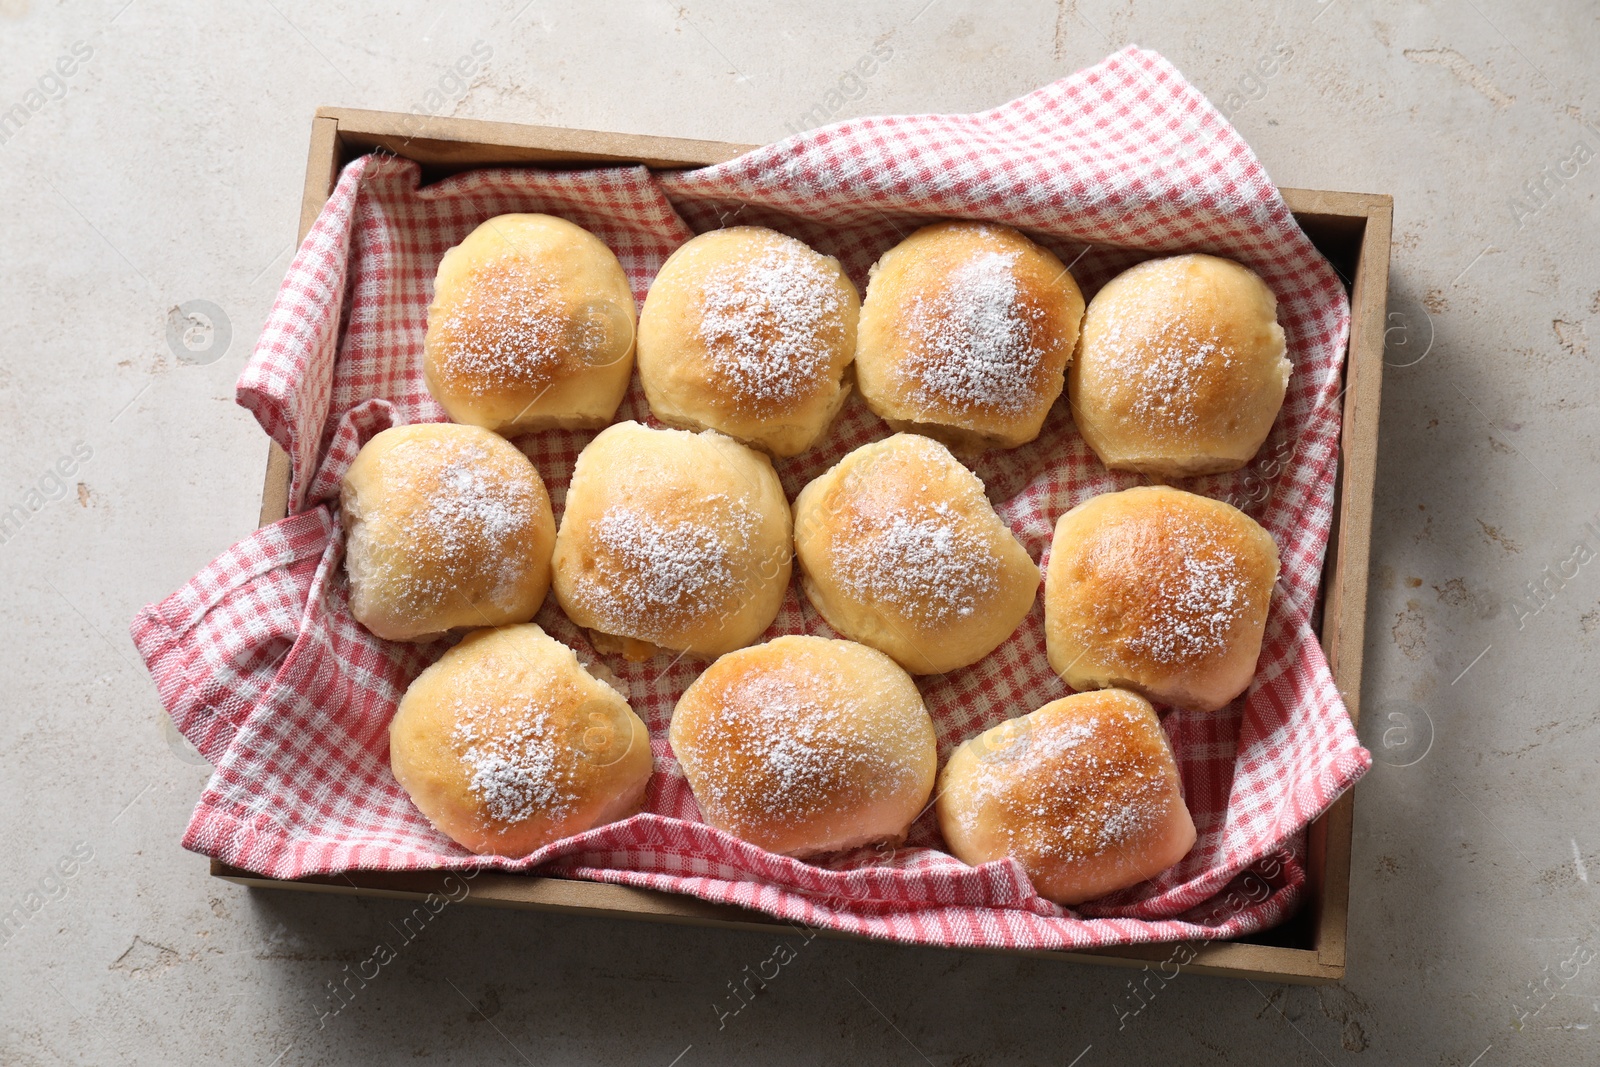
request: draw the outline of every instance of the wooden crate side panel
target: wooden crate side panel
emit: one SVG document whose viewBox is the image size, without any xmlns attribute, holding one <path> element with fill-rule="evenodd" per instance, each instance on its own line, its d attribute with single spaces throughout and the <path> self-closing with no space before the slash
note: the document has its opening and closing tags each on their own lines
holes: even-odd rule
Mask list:
<svg viewBox="0 0 1600 1067">
<path fill-rule="evenodd" d="M 290 889 L 350 896 L 370 896 L 404 900 L 421 900 L 431 893 L 448 895 L 474 905 L 573 914 L 599 918 L 651 921 L 770 934 L 792 932 L 796 927 L 761 913 L 672 894 L 601 883 L 487 873 L 470 880 L 470 893 L 460 898 L 460 883 L 447 883 L 446 872 L 351 872 L 352 878 L 329 876 L 287 881 L 266 878 L 212 861 L 212 875 L 251 888 Z M 1319 983 L 1336 980 L 1310 950 L 1222 942 L 1192 943 L 1193 959 L 1181 969 L 1194 974 L 1301 983 Z M 1173 959 L 1174 944 L 1164 943 L 1085 951 L 964 948 L 960 951 L 980 951 L 1033 958 L 1127 968 L 1151 967 Z M 832 940 L 869 941 L 873 939 L 817 927 L 814 933 Z M 941 946 L 912 946 L 937 951 Z"/>
<path fill-rule="evenodd" d="M 340 152 L 338 122 L 329 118 L 318 117 L 314 119 L 302 199 L 298 240 L 303 241 L 332 191 L 338 177 Z"/>
<path fill-rule="evenodd" d="M 341 108 L 321 108 L 317 117 L 336 121 L 342 138 L 356 149 L 381 148 L 428 165 L 456 167 L 537 163 L 605 163 L 640 164 L 661 169 L 706 165 L 730 160 L 753 147 L 721 142 L 592 131 L 453 118 L 435 118 Z"/>
<path fill-rule="evenodd" d="M 319 115 L 313 121 L 303 192 L 297 242 L 303 242 L 332 192 L 340 169 L 341 148 L 338 123 L 336 119 Z M 258 526 L 265 526 L 286 516 L 288 511 L 288 494 L 291 476 L 289 455 L 275 442 L 270 442 Z"/>
<path fill-rule="evenodd" d="M 1354 723 L 1359 723 L 1380 411 L 1393 200 L 1375 196 L 1370 203 L 1360 257 L 1352 288 L 1352 322 L 1341 435 L 1341 470 L 1335 569 L 1326 587 L 1323 627 L 1335 650 L 1329 661 Z M 1314 896 L 1317 954 L 1322 965 L 1342 971 L 1346 961 L 1354 792 L 1343 795 L 1312 829 L 1311 839 L 1322 846 L 1312 854 L 1321 858 L 1307 872 L 1320 888 Z"/>
<path fill-rule="evenodd" d="M 1359 716 L 1360 688 L 1379 427 L 1392 205 L 1386 197 L 1369 214 L 1358 267 L 1352 286 L 1352 317 L 1341 430 L 1341 470 L 1337 536 L 1332 545 L 1337 563 L 1325 593 L 1324 628 L 1337 651 L 1332 663 L 1354 719 Z"/>
</svg>

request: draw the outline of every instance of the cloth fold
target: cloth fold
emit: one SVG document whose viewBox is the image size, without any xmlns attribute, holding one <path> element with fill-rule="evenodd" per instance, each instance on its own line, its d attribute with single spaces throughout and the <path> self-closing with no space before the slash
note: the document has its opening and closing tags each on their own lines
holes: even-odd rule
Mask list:
<svg viewBox="0 0 1600 1067">
<path fill-rule="evenodd" d="M 184 847 L 263 874 L 285 878 L 340 870 L 485 867 L 546 873 L 686 893 L 817 926 L 926 944 L 1050 949 L 1245 935 L 1283 920 L 1300 902 L 1305 885 L 1304 828 L 1369 768 L 1311 625 L 1332 512 L 1348 302 L 1337 274 L 1303 234 L 1252 152 L 1206 100 L 1157 54 L 1133 48 L 990 112 L 857 119 L 799 135 L 714 167 L 658 174 L 634 165 L 582 170 L 480 169 L 424 186 L 416 163 L 375 154 L 351 162 L 293 261 L 237 393 L 292 461 L 289 517 L 246 536 L 173 595 L 138 614 L 131 629 L 176 726 L 216 766 L 184 835 Z M 420 356 L 433 275 L 441 255 L 487 217 L 510 212 L 556 213 L 594 232 L 616 252 L 640 301 L 665 257 L 697 231 L 733 224 L 771 225 L 839 258 L 860 288 L 874 260 L 919 224 L 950 217 L 1018 225 L 1068 263 L 1087 295 L 1125 267 L 1157 253 L 1205 250 L 1251 266 L 1275 292 L 1294 370 L 1282 415 L 1263 449 L 1275 469 L 1191 479 L 1185 488 L 1246 504 L 1277 541 L 1284 564 L 1256 680 L 1247 694 L 1216 715 L 1168 709 L 1164 717 L 1200 837 L 1189 857 L 1151 881 L 1072 910 L 1039 899 L 1014 861 L 968 868 L 942 851 L 931 810 L 917 820 L 904 846 L 864 849 L 813 864 L 772 855 L 705 825 L 665 740 L 672 706 L 706 662 L 686 657 L 638 664 L 596 655 L 551 599 L 535 620 L 589 660 L 605 660 L 650 728 L 656 768 L 641 815 L 551 845 L 524 860 L 472 856 L 433 830 L 388 771 L 387 724 L 408 683 L 449 644 L 395 645 L 375 639 L 350 617 L 337 509 L 339 479 L 363 442 L 387 426 L 446 419 L 422 383 Z M 1105 470 L 1074 431 L 1063 400 L 1035 443 L 973 462 L 1013 532 L 1043 562 L 1056 517 L 1085 498 L 1140 482 Z M 941 759 L 967 736 L 1068 693 L 1045 659 L 1042 601 L 1012 637 L 978 665 L 918 681 L 936 725 Z M 818 448 L 776 465 L 789 497 L 851 449 L 888 433 L 856 397 Z M 544 477 L 559 513 L 577 454 L 593 433 L 549 430 L 517 440 Z M 833 633 L 793 588 L 769 633 Z M 635 381 L 616 418 L 650 419 Z"/>
</svg>

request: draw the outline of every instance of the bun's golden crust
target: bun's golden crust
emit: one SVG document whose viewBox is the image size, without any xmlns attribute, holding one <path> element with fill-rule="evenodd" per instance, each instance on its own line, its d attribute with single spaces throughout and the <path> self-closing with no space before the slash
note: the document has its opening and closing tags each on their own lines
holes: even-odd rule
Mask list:
<svg viewBox="0 0 1600 1067">
<path fill-rule="evenodd" d="M 713 657 L 750 643 L 774 621 L 791 576 L 792 532 L 786 498 L 769 458 L 717 433 L 650 429 L 632 421 L 611 426 L 591 440 L 576 462 L 555 544 L 553 585 L 560 604 L 573 623 L 589 629 L 597 648 L 643 660 L 663 649 Z"/>
<path fill-rule="evenodd" d="M 763 227 L 741 226 L 702 233 L 674 251 L 658 273 L 641 311 L 637 355 L 641 380 L 654 415 L 672 425 L 692 429 L 714 429 L 779 456 L 793 456 L 811 446 L 826 430 L 850 391 L 843 377 L 855 351 L 859 296 L 838 262 L 795 239 Z"/>
<path fill-rule="evenodd" d="M 555 841 L 631 815 L 641 806 L 653 766 L 647 728 L 620 694 L 585 671 L 572 651 L 531 624 L 473 631 L 410 685 L 390 726 L 390 762 L 397 781 L 434 827 L 474 853 L 521 857 Z"/>
<path fill-rule="evenodd" d="M 937 758 L 934 728 L 912 679 L 887 656 L 857 643 L 806 636 L 787 636 L 722 656 L 685 691 L 674 712 L 668 736 L 707 822 L 773 852 L 805 857 L 880 842 L 899 843 L 927 802 L 935 780 Z"/>
<path fill-rule="evenodd" d="M 1074 690 L 1116 686 L 1134 690 L 1157 702 L 1217 711 L 1244 691 L 1253 678 L 1280 560 L 1273 538 L 1249 516 L 1225 503 L 1167 487 L 1141 487 L 1093 497 L 1058 519 L 1046 572 L 1046 638 L 1050 664 Z"/>
<path fill-rule="evenodd" d="M 487 220 L 447 253 L 439 263 L 424 349 L 423 373 L 428 389 L 454 420 L 511 435 L 549 427 L 598 428 L 610 421 L 627 388 L 634 360 L 635 304 L 625 275 L 614 254 L 598 237 L 563 219 L 541 214 L 511 214 Z"/>
<path fill-rule="evenodd" d="M 949 222 L 922 227 L 883 256 L 873 269 L 861 314 L 856 369 L 858 386 L 869 407 L 896 429 L 923 432 L 961 450 L 1014 447 L 1037 438 L 1047 413 L 1062 391 L 1084 310 L 1083 297 L 1070 272 L 1054 255 L 1011 228 L 987 223 Z"/>
<path fill-rule="evenodd" d="M 1001 724 L 957 747 L 942 772 L 936 808 L 941 831 L 952 853 L 972 866 L 1010 856 L 1022 864 L 1040 895 L 1063 905 L 1078 904 L 1142 882 L 1177 862 L 1192 849 L 1197 833 L 1181 795 L 1181 785 L 1171 748 L 1149 703 L 1132 693 L 1106 689 L 1056 700 L 1032 713 Z"/>
<path fill-rule="evenodd" d="M 1194 253 L 1146 261 L 1120 274 L 1095 295 L 1085 315 L 1079 350 L 1069 375 L 1069 397 L 1078 429 L 1107 467 L 1163 477 L 1183 477 L 1238 469 L 1257 453 L 1278 415 L 1291 371 L 1283 329 L 1276 321 L 1276 297 L 1257 275 L 1232 260 Z"/>
<path fill-rule="evenodd" d="M 484 428 L 447 424 L 421 424 L 387 429 L 368 441 L 346 472 L 341 489 L 341 517 L 347 533 L 345 553 L 352 615 L 377 636 L 393 640 L 428 640 L 452 629 L 529 621 L 538 610 L 549 588 L 555 527 L 550 500 L 538 472 L 515 446 Z"/>
<path fill-rule="evenodd" d="M 978 661 L 1011 635 L 1034 604 L 1039 583 L 1037 565 L 991 507 L 980 480 L 935 440 L 915 434 L 898 434 L 855 450 L 803 489 L 794 504 L 795 545 L 808 599 L 839 634 L 882 650 L 914 674 L 943 673 Z"/>
</svg>

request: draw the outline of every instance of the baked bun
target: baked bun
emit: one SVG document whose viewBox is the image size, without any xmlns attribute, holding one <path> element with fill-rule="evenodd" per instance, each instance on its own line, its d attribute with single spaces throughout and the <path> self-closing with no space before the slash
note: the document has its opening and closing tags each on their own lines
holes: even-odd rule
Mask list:
<svg viewBox="0 0 1600 1067">
<path fill-rule="evenodd" d="M 1069 398 L 1079 432 L 1107 467 L 1162 477 L 1184 477 L 1235 470 L 1249 461 L 1261 447 L 1281 408 L 1292 366 L 1286 355 L 1285 333 L 1276 320 L 1275 295 L 1256 274 L 1236 262 L 1200 253 L 1146 261 L 1120 274 L 1097 293 L 1086 311 L 1079 350 L 1069 376 Z"/>
<path fill-rule="evenodd" d="M 502 437 L 478 427 L 447 424 L 422 424 L 390 428 L 370 438 L 347 470 L 341 488 L 341 517 L 346 531 L 345 564 L 349 578 L 351 614 L 376 636 L 392 640 L 426 640 L 456 628 L 488 626 L 527 621 L 538 611 L 550 586 L 555 527 L 550 499 L 540 476 L 526 456 Z"/>
<path fill-rule="evenodd" d="M 637 357 L 640 377 L 653 413 L 666 424 L 692 429 L 714 429 L 781 457 L 804 452 L 826 431 L 850 391 L 842 379 L 855 351 L 859 296 L 836 259 L 815 252 L 803 242 L 764 227 L 740 226 L 700 234 L 670 255 L 653 282 L 640 315 Z"/>
<path fill-rule="evenodd" d="M 554 553 L 554 590 L 563 609 L 575 624 L 589 629 L 596 649 L 642 660 L 663 649 L 713 657 L 750 643 L 774 621 L 791 575 L 792 533 L 786 498 L 769 458 L 717 433 L 652 429 L 627 421 L 605 429 L 584 448 L 574 468 Z"/>
<path fill-rule="evenodd" d="M 511 435 L 550 427 L 595 428 L 610 422 L 629 384 L 634 346 L 635 306 L 629 283 L 615 255 L 598 237 L 564 219 L 540 214 L 513 214 L 490 218 L 444 255 L 439 265 L 424 347 L 423 370 L 428 389 L 453 420 Z"/>
<path fill-rule="evenodd" d="M 435 828 L 474 853 L 521 857 L 550 843 L 633 814 L 640 807 L 653 768 L 648 731 L 622 695 L 584 670 L 573 652 L 533 624 L 475 630 L 415 679 L 405 694 L 390 725 L 390 761 L 395 778 Z"/>
<path fill-rule="evenodd" d="M 1244 691 L 1252 681 L 1279 566 L 1278 550 L 1271 536 L 1251 518 L 1227 503 L 1166 487 L 1141 487 L 1094 497 L 1063 514 L 1056 525 L 1045 581 L 1047 655 L 1054 670 L 1075 690 L 1116 687 L 1134 690 L 1154 701 L 1207 711 L 1220 709 Z"/>
<path fill-rule="evenodd" d="M 1172 750 L 1150 703 L 1121 689 L 1072 695 L 997 726 L 965 742 L 952 753 L 942 773 L 936 809 L 942 835 L 954 856 L 972 865 L 1010 857 L 1021 863 L 1040 896 L 1064 905 L 1078 904 L 1145 881 L 1183 858 L 1196 842 L 1196 830 L 1184 802 Z"/>
<path fill-rule="evenodd" d="M 978 661 L 1012 634 L 1033 605 L 1039 583 L 1038 567 L 992 508 L 981 481 L 937 442 L 921 435 L 901 433 L 857 449 L 804 488 L 794 503 L 796 552 L 808 598 L 836 632 L 886 652 L 913 674 L 943 673 Z"/>
<path fill-rule="evenodd" d="M 801 857 L 882 842 L 898 844 L 929 799 L 937 766 L 935 732 L 914 681 L 886 655 L 856 643 L 809 636 L 786 636 L 721 657 L 685 690 L 672 716 L 668 738 L 708 823 L 773 852 Z"/>
<path fill-rule="evenodd" d="M 869 408 L 896 429 L 923 432 L 963 451 L 1020 445 L 1037 438 L 1049 410 L 1062 391 L 1084 309 L 1082 294 L 1067 268 L 1055 256 L 1010 227 L 977 222 L 948 222 L 922 227 L 883 256 L 873 268 L 860 318 L 856 373 L 858 386 Z"/>
</svg>

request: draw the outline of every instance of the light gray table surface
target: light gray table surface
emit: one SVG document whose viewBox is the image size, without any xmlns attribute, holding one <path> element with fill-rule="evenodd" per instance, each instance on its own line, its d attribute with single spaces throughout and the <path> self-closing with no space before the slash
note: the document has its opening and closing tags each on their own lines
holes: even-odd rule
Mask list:
<svg viewBox="0 0 1600 1067">
<path fill-rule="evenodd" d="M 1599 1062 L 1600 776 L 1600 586 L 1596 416 L 1600 324 L 1598 8 L 1577 2 L 1306 0 L 1280 4 L 898 2 L 774 8 L 718 2 L 563 5 L 522 0 L 467 16 L 416 3 L 324 5 L 291 0 L 190 4 L 0 0 L 0 114 L 21 103 L 27 120 L 1 127 L 0 508 L 39 488 L 48 499 L 0 544 L 4 707 L 0 727 L 0 910 L 42 890 L 52 899 L 0 945 L 0 1064 L 648 1063 L 1217 1064 L 1575 1064 Z M 442 109 L 460 116 L 747 142 L 771 141 L 819 116 L 990 108 L 1133 43 L 1158 50 L 1227 111 L 1280 185 L 1393 193 L 1393 343 L 1384 387 L 1362 735 L 1385 757 L 1357 790 L 1348 978 L 1320 989 L 1187 976 L 1167 985 L 1135 1018 L 1118 1019 L 1129 975 L 1116 969 L 818 939 L 749 1008 L 720 1027 L 715 1007 L 728 982 L 772 951 L 762 935 L 453 907 L 339 1015 L 320 1019 L 327 984 L 368 953 L 406 904 L 248 891 L 213 880 L 178 838 L 209 769 L 181 758 L 126 624 L 251 528 L 257 514 L 266 439 L 232 392 L 293 248 L 312 110 L 323 103 L 411 111 L 480 40 L 493 54 Z M 186 364 L 167 343 L 168 310 L 195 299 L 223 308 L 232 338 L 217 360 Z M 893 56 L 860 82 L 845 77 L 862 54 L 886 41 Z M 1412 740 L 1385 750 L 1381 730 L 1405 722 Z M 49 472 L 76 449 L 80 459 L 59 489 Z"/>
</svg>

